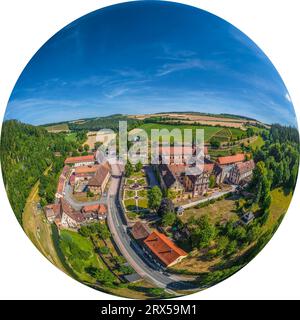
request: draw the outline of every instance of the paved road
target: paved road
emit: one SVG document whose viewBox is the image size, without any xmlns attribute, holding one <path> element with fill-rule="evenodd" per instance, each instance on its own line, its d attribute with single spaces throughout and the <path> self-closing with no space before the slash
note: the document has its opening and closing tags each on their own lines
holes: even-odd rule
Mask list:
<svg viewBox="0 0 300 320">
<path fill-rule="evenodd" d="M 196 287 L 190 283 L 183 281 L 183 279 L 175 275 L 171 275 L 164 273 L 159 268 L 143 251 L 130 237 L 127 233 L 127 227 L 124 223 L 122 217 L 122 212 L 117 199 L 118 192 L 121 179 L 122 170 L 119 165 L 112 165 L 112 176 L 107 198 L 108 206 L 108 216 L 107 220 L 109 228 L 116 243 L 122 254 L 139 275 L 149 280 L 154 283 L 159 287 L 164 288 L 171 293 L 176 294 L 173 290 L 179 289 L 183 290 L 196 289 Z"/>
<path fill-rule="evenodd" d="M 237 187 L 236 185 L 232 185 L 230 190 L 225 191 L 221 192 L 217 192 L 206 198 L 199 200 L 188 203 L 184 205 L 180 206 L 181 207 L 185 209 L 195 206 L 201 203 L 203 203 L 210 200 L 219 198 L 227 194 L 235 191 Z"/>
<path fill-rule="evenodd" d="M 71 205 L 74 209 L 78 210 L 83 206 L 87 205 L 91 205 L 103 203 L 107 200 L 103 198 L 93 201 L 86 201 L 84 202 L 78 201 L 75 199 L 73 197 L 72 189 L 70 185 L 68 184 L 67 184 L 64 191 L 65 192 L 64 197 Z"/>
</svg>

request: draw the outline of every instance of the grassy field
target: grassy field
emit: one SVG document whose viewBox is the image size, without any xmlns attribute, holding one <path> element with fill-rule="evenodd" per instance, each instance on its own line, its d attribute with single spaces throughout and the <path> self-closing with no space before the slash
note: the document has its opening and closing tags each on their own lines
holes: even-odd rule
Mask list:
<svg viewBox="0 0 300 320">
<path fill-rule="evenodd" d="M 69 128 L 67 123 L 63 123 L 65 124 L 57 124 L 46 127 L 45 127 L 47 131 L 52 132 L 56 132 L 56 133 L 58 132 L 69 131 Z"/>
<path fill-rule="evenodd" d="M 265 143 L 262 137 L 260 135 L 256 137 L 258 138 L 249 144 L 253 147 L 253 149 L 261 148 L 264 144 Z"/>
<path fill-rule="evenodd" d="M 96 282 L 91 276 L 86 273 L 85 268 L 92 266 L 99 269 L 105 269 L 105 266 L 100 260 L 94 251 L 94 247 L 90 239 L 86 238 L 82 236 L 78 233 L 73 231 L 66 230 L 62 230 L 60 234 L 60 246 L 68 262 L 73 270 L 81 281 L 87 281 L 91 283 Z M 88 258 L 82 259 L 78 257 L 74 256 L 74 255 L 70 249 L 69 243 L 72 243 L 80 249 L 88 254 Z"/>
<path fill-rule="evenodd" d="M 233 197 L 231 198 L 225 199 L 217 201 L 213 204 L 209 204 L 209 205 L 202 208 L 197 209 L 196 207 L 190 208 L 185 210 L 182 216 L 180 216 L 180 218 L 185 224 L 191 218 L 199 218 L 207 213 L 211 219 L 211 221 L 215 222 L 220 221 L 227 221 L 231 219 L 233 219 L 233 220 L 238 218 L 235 212 L 235 202 L 237 199 L 237 197 Z"/>
<path fill-rule="evenodd" d="M 69 142 L 75 142 L 76 140 L 76 134 L 75 132 L 71 132 L 71 133 L 66 134 L 65 139 Z"/>
<path fill-rule="evenodd" d="M 39 203 L 40 199 L 38 194 L 39 182 L 37 182 L 32 189 L 27 200 L 23 213 L 22 220 L 23 227 L 26 234 L 36 247 L 47 259 L 64 272 L 69 273 L 69 272 L 60 257 L 55 247 L 55 244 L 53 238 L 53 230 L 50 224 L 48 223 L 42 210 L 37 209 L 37 203 Z M 43 174 L 47 174 L 47 171 L 52 167 L 48 167 Z"/>
<path fill-rule="evenodd" d="M 219 131 L 223 129 L 219 127 L 207 126 L 198 126 L 190 125 L 178 124 L 180 125 L 174 124 L 165 124 L 149 123 L 145 123 L 147 124 L 143 124 L 140 128 L 145 130 L 147 133 L 150 140 L 151 134 L 151 130 L 154 129 L 166 129 L 170 131 L 173 129 L 177 128 L 181 130 L 183 135 L 183 130 L 186 129 L 192 129 L 194 134 L 196 129 L 204 129 L 204 137 L 205 141 L 209 141 L 209 139 Z"/>
<path fill-rule="evenodd" d="M 265 226 L 263 226 L 267 229 L 272 229 L 272 228 L 281 216 L 285 214 L 287 211 L 291 201 L 292 197 L 292 193 L 286 194 L 284 192 L 281 188 L 277 188 L 271 191 L 272 200 L 270 208 L 270 214 Z"/>
</svg>

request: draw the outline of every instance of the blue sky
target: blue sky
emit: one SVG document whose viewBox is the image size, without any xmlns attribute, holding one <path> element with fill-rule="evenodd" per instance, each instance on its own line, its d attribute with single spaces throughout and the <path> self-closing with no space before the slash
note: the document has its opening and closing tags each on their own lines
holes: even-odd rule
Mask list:
<svg viewBox="0 0 300 320">
<path fill-rule="evenodd" d="M 10 99 L 4 119 L 18 119 L 26 123 L 40 124 L 119 113 L 126 114 L 151 113 L 165 111 L 194 111 L 214 113 L 230 113 L 253 117 L 267 123 L 279 122 L 283 124 L 296 125 L 295 113 L 288 93 L 277 71 L 260 49 L 247 37 L 230 24 L 204 11 L 184 5 L 158 1 L 136 1 L 101 9 L 79 19 L 67 26 L 55 35 L 36 53 L 19 78 Z"/>
</svg>

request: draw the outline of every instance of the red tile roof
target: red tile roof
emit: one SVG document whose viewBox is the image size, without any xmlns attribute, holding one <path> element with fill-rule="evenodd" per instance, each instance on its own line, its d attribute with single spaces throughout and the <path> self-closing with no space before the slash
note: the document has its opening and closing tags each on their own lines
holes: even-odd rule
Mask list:
<svg viewBox="0 0 300 320">
<path fill-rule="evenodd" d="M 75 168 L 75 174 L 90 173 L 94 173 L 98 170 L 99 166 L 98 165 L 94 165 L 92 166 L 80 166 Z"/>
<path fill-rule="evenodd" d="M 217 161 L 220 165 L 232 164 L 234 163 L 241 162 L 245 160 L 245 154 L 236 154 L 236 155 L 221 157 L 218 158 Z"/>
<path fill-rule="evenodd" d="M 94 205 L 87 205 L 82 208 L 82 211 L 85 213 L 90 212 L 94 212 L 98 214 L 103 215 L 107 213 L 107 209 L 106 205 L 102 204 L 96 204 Z"/>
<path fill-rule="evenodd" d="M 187 253 L 183 250 L 175 245 L 170 239 L 163 234 L 159 232 L 155 229 L 144 241 L 145 245 L 154 253 L 163 264 L 167 266 L 175 262 L 179 257 L 183 257 L 187 256 Z"/>
<path fill-rule="evenodd" d="M 70 157 L 66 158 L 65 162 L 63 163 L 68 164 L 72 164 L 82 162 L 90 162 L 94 161 L 94 155 L 88 155 L 86 156 Z"/>
</svg>

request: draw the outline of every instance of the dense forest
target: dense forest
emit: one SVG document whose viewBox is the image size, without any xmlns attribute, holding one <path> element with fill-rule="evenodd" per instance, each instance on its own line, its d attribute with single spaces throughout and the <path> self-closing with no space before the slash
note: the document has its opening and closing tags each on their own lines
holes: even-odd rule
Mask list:
<svg viewBox="0 0 300 320">
<path fill-rule="evenodd" d="M 63 133 L 56 134 L 47 132 L 44 128 L 25 124 L 15 120 L 4 121 L 2 128 L 0 152 L 1 150 L 1 161 L 3 177 L 9 200 L 19 222 L 22 223 L 22 212 L 31 189 L 38 180 L 43 176 L 43 172 L 50 166 L 49 178 L 55 179 L 63 164 L 64 157 L 72 151 L 77 149 L 81 141 L 67 141 Z M 51 196 L 48 196 L 49 200 L 51 200 Z M 56 188 L 56 184 L 53 186 Z"/>
<path fill-rule="evenodd" d="M 115 114 L 117 115 L 106 116 L 108 117 L 103 117 L 88 119 L 82 122 L 70 122 L 68 123 L 69 129 L 75 131 L 82 130 L 86 130 L 95 131 L 103 129 L 111 129 L 115 131 L 119 131 L 119 121 L 127 121 L 128 129 L 130 130 L 137 127 L 143 123 L 142 121 L 125 116 L 120 114 Z"/>
<path fill-rule="evenodd" d="M 263 136 L 265 143 L 263 147 L 254 152 L 254 159 L 256 164 L 260 163 L 262 172 L 259 173 L 265 172 L 269 184 L 271 189 L 278 187 L 283 187 L 286 191 L 288 193 L 293 191 L 296 183 L 299 165 L 299 134 L 297 129 L 292 127 L 282 126 L 278 124 L 273 124 L 268 134 L 266 131 Z M 253 180 L 253 184 L 257 183 Z"/>
</svg>

